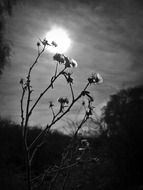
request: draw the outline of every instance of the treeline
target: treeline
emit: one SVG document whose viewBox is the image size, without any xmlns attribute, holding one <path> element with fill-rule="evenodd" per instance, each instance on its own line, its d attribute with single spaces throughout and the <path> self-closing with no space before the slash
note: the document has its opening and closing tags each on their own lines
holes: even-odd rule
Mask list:
<svg viewBox="0 0 143 190">
<path fill-rule="evenodd" d="M 142 138 L 143 134 L 143 87 L 139 85 L 139 87 L 123 90 L 111 96 L 109 101 L 103 111 L 102 118 L 102 123 L 106 126 L 99 136 L 86 137 L 86 139 L 89 144 L 88 154 L 84 156 L 90 161 L 86 162 L 79 160 L 77 167 L 69 168 L 68 172 L 61 172 L 59 178 L 53 186 L 54 190 L 58 189 L 59 190 L 63 189 L 68 190 L 76 189 L 89 190 L 115 190 L 136 190 L 143 189 L 143 184 L 142 180 L 143 174 L 143 164 L 142 162 L 143 158 L 142 154 L 143 146 Z M 22 133 L 20 126 L 15 124 L 8 120 L 0 119 L 0 185 L 3 189 L 26 190 L 26 178 L 25 157 L 23 148 Z M 58 132 L 52 132 L 54 133 L 49 133 L 44 136 L 41 142 L 44 142 L 41 147 L 37 151 L 33 161 L 32 168 L 33 176 L 39 176 L 51 167 L 55 168 L 60 164 L 63 154 L 71 140 L 71 137 Z M 31 142 L 34 138 L 42 130 L 36 127 L 29 128 L 29 142 Z M 47 183 L 51 176 L 49 174 L 42 185 L 38 186 L 35 185 L 35 189 L 43 190 L 48 189 Z M 62 180 L 66 174 L 67 180 L 66 186 L 63 185 Z M 80 137 L 76 140 L 79 144 L 85 137 Z M 79 159 L 79 156 L 77 155 L 75 159 Z M 35 183 L 36 185 L 39 181 L 37 179 Z"/>
</svg>

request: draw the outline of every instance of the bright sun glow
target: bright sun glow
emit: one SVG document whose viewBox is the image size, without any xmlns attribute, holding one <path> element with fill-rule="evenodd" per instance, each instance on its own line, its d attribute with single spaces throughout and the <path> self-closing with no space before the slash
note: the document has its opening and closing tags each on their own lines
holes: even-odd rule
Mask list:
<svg viewBox="0 0 143 190">
<path fill-rule="evenodd" d="M 58 47 L 49 46 L 48 49 L 51 53 L 65 53 L 69 48 L 71 44 L 71 41 L 67 33 L 64 29 L 60 28 L 54 28 L 50 30 L 46 35 L 46 39 L 50 44 L 52 41 L 56 42 L 57 46 Z"/>
</svg>

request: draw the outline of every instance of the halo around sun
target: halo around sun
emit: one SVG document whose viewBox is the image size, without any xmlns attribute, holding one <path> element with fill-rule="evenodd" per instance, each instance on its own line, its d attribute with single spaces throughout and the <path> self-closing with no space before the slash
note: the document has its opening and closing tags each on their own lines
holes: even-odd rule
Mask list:
<svg viewBox="0 0 143 190">
<path fill-rule="evenodd" d="M 46 35 L 46 39 L 50 44 L 53 40 L 57 45 L 57 47 L 49 46 L 48 49 L 51 53 L 63 53 L 67 52 L 71 44 L 71 41 L 68 35 L 67 31 L 62 28 L 54 27 L 56 28 L 53 28 L 49 31 L 48 31 Z"/>
</svg>

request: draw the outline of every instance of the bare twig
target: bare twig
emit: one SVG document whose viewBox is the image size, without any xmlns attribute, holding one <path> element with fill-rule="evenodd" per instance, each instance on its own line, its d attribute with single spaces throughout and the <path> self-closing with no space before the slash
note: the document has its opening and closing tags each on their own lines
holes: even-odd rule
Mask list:
<svg viewBox="0 0 143 190">
<path fill-rule="evenodd" d="M 62 74 L 65 69 L 65 68 L 57 74 L 51 81 L 51 82 L 47 88 L 40 94 L 36 101 L 31 108 L 28 115 L 29 117 L 31 115 L 33 110 L 36 106 L 45 93 L 53 86 L 53 84 L 57 78 L 61 75 L 62 75 Z"/>
<path fill-rule="evenodd" d="M 81 98 L 82 94 L 82 92 L 86 90 L 88 88 L 89 84 L 88 82 L 84 89 L 77 97 L 78 98 L 76 98 L 72 101 L 70 105 L 65 112 L 63 112 L 60 116 L 55 118 L 51 123 L 51 124 L 48 125 L 47 123 L 47 125 L 43 131 L 41 131 L 41 132 L 34 140 L 31 144 L 30 146 L 29 144 L 29 151 L 34 145 L 35 147 L 35 145 L 47 130 L 48 130 L 58 121 L 65 115 L 69 112 L 73 105 Z"/>
<path fill-rule="evenodd" d="M 24 113 L 23 102 L 25 93 L 25 89 L 26 88 L 22 87 L 22 94 L 20 102 L 21 108 L 21 120 L 22 134 L 24 138 Z"/>
</svg>

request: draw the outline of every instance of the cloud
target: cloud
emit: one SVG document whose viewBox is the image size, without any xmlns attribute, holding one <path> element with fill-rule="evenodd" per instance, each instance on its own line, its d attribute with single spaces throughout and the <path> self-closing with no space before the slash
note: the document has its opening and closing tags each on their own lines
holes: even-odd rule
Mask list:
<svg viewBox="0 0 143 190">
<path fill-rule="evenodd" d="M 73 71 L 75 93 L 78 94 L 79 90 L 84 88 L 86 82 L 91 73 L 100 72 L 104 79 L 104 84 L 100 86 L 95 86 L 89 87 L 95 99 L 96 105 L 102 105 L 108 98 L 111 93 L 115 92 L 124 86 L 127 87 L 132 85 L 141 84 L 143 80 L 143 49 L 143 14 L 141 11 L 142 2 L 140 1 L 127 0 L 117 1 L 110 0 L 106 1 L 101 0 L 95 1 L 80 0 L 76 1 L 53 1 L 49 0 L 33 1 L 32 0 L 25 3 L 17 5 L 14 10 L 13 17 L 7 20 L 7 28 L 6 37 L 13 42 L 11 66 L 6 69 L 0 82 L 0 92 L 1 96 L 0 103 L 5 110 L 2 114 L 12 115 L 17 118 L 19 111 L 19 101 L 21 92 L 18 84 L 21 77 L 24 77 L 37 54 L 37 49 L 36 45 L 38 38 L 44 38 L 46 33 L 50 28 L 54 24 L 64 27 L 68 31 L 72 41 L 72 46 L 67 55 L 77 60 L 78 64 L 78 68 Z M 32 84 L 35 90 L 34 100 L 38 95 L 46 86 L 49 82 L 49 80 L 53 73 L 55 65 L 52 60 L 52 55 L 46 52 L 40 60 L 35 68 L 33 73 Z M 49 98 L 56 99 L 63 94 L 69 95 L 69 88 L 66 88 L 66 84 L 61 77 L 54 87 L 58 90 L 56 92 L 50 91 L 49 96 L 45 96 L 43 101 L 40 102 L 33 118 L 32 123 L 41 122 L 46 121 L 47 113 L 45 113 L 45 105 Z"/>
</svg>

